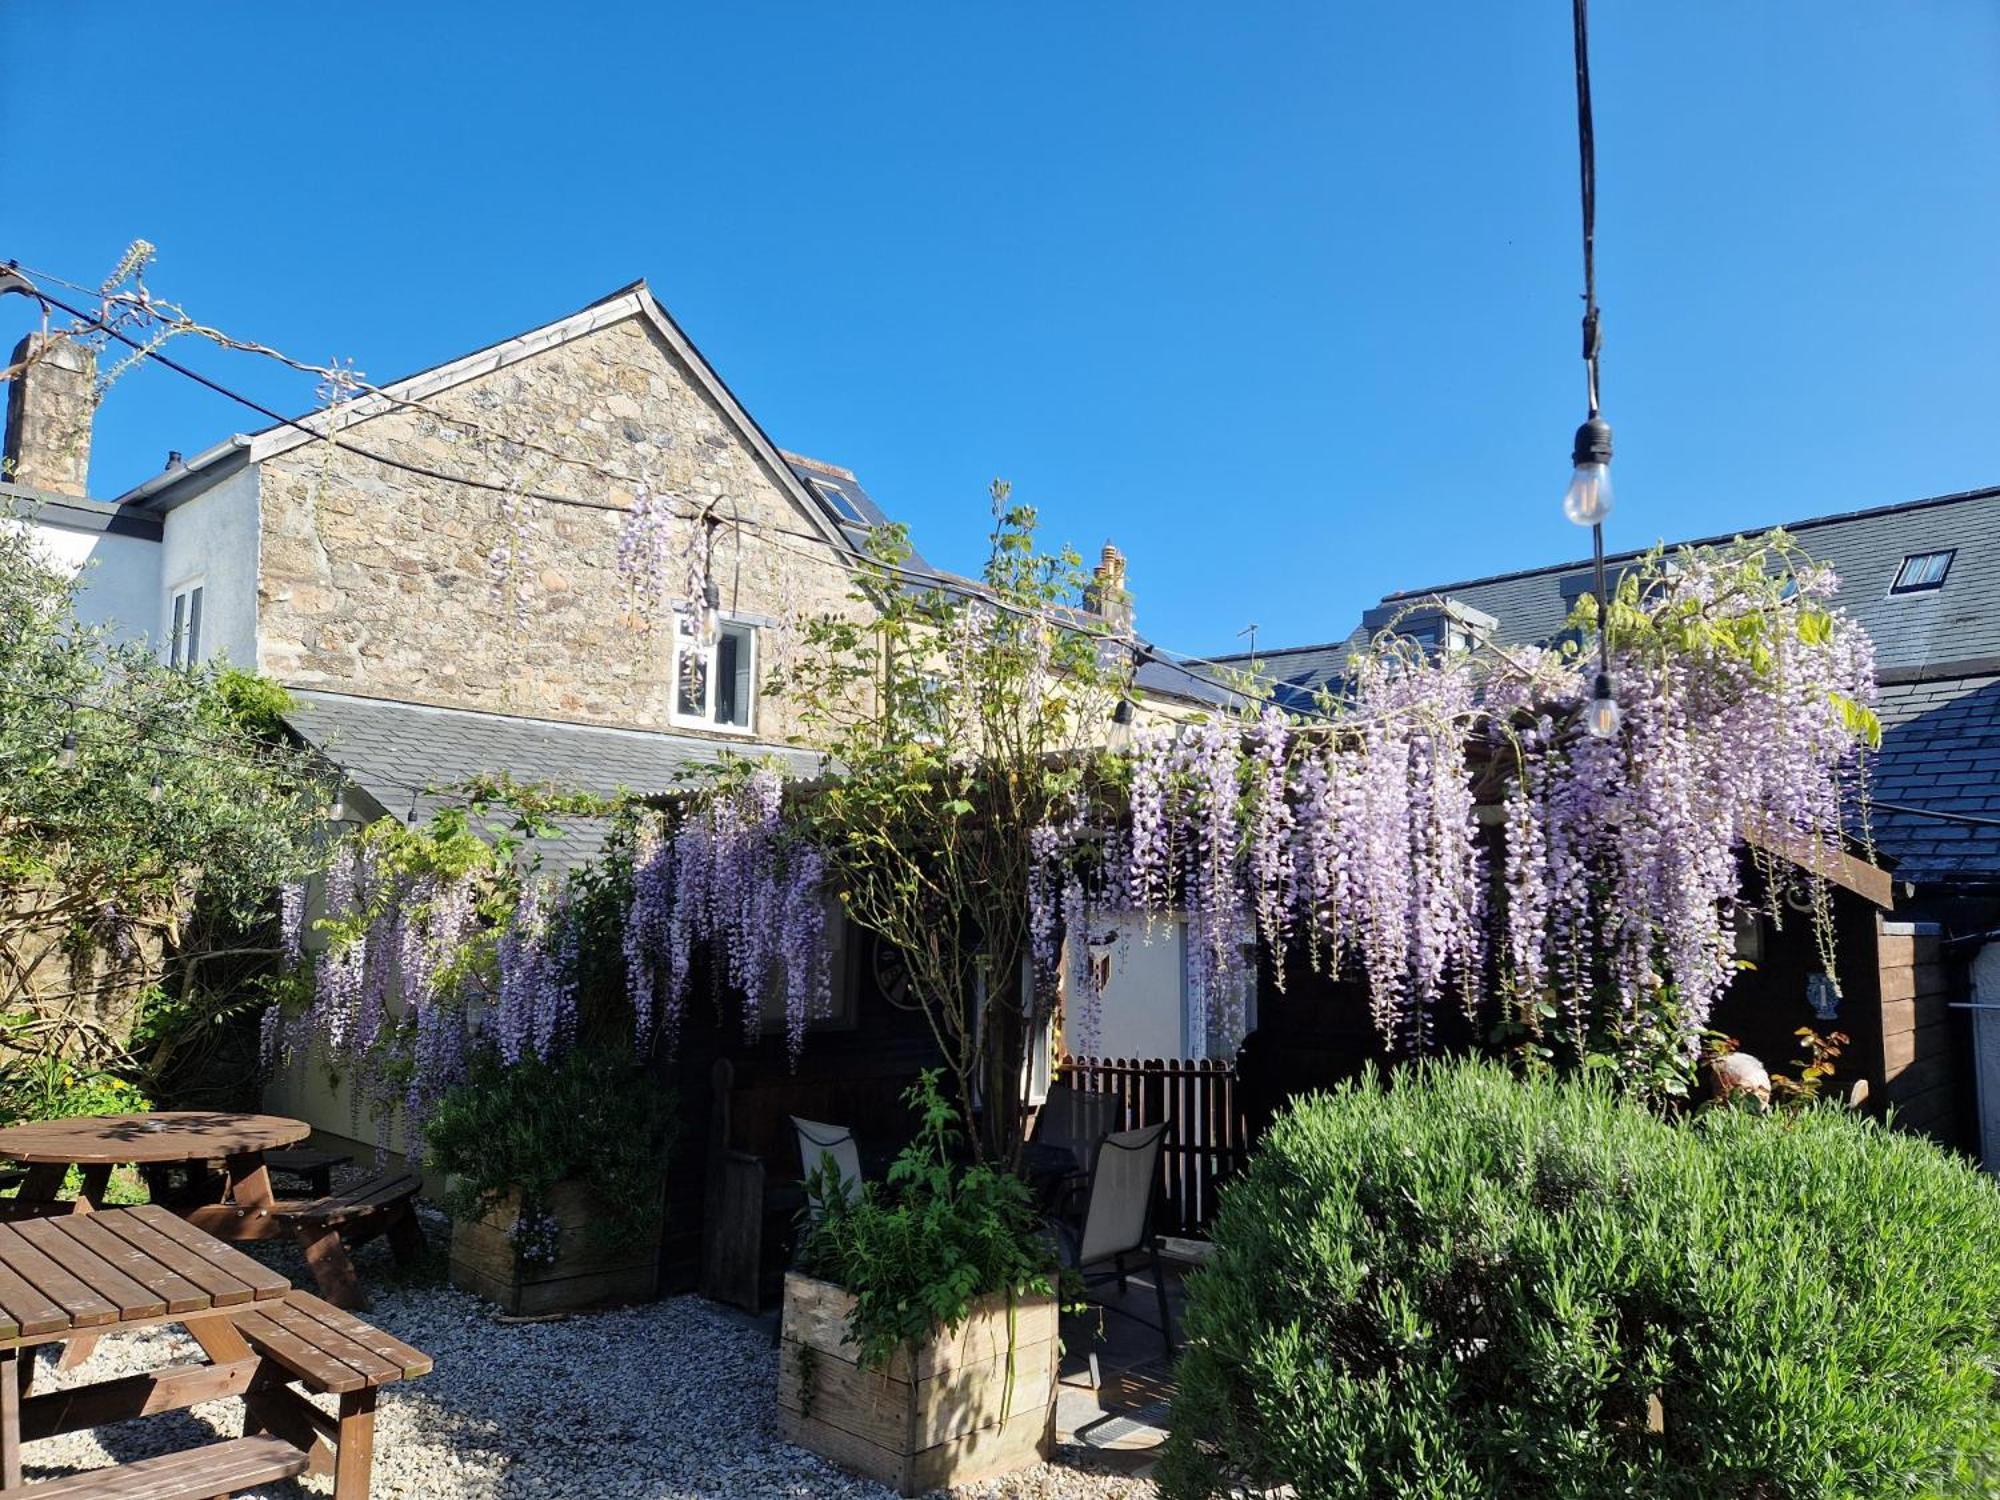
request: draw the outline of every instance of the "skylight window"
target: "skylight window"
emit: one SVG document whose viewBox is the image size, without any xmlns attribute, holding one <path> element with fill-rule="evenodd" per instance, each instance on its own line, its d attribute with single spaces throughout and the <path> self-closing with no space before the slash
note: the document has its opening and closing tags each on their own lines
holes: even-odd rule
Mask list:
<svg viewBox="0 0 2000 1500">
<path fill-rule="evenodd" d="M 823 500 L 831 506 L 839 517 L 853 524 L 866 526 L 868 522 L 851 499 L 837 487 L 817 480 L 812 480 L 813 487 Z"/>
<path fill-rule="evenodd" d="M 1902 562 L 1891 589 L 1891 593 L 1907 593 L 1940 589 L 1944 582 L 1955 554 L 1955 549 L 1907 555 Z"/>
</svg>

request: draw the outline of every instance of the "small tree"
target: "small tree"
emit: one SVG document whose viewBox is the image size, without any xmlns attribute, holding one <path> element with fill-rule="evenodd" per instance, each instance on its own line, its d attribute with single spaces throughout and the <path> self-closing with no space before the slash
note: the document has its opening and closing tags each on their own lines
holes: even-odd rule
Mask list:
<svg viewBox="0 0 2000 1500">
<path fill-rule="evenodd" d="M 901 527 L 878 530 L 852 590 L 858 611 L 807 621 L 790 669 L 773 685 L 799 705 L 800 740 L 828 753 L 834 772 L 797 801 L 796 815 L 821 848 L 848 918 L 893 946 L 907 964 L 910 1002 L 927 1019 L 967 1119 L 983 1099 L 982 1154 L 1009 1155 L 1021 1135 L 1020 1065 L 1024 1039 L 1046 1020 L 1055 997 L 1022 983 L 1030 950 L 1031 832 L 1064 821 L 1115 768 L 1103 748 L 1131 657 L 1098 617 L 1079 608 L 1086 574 L 1074 551 L 1038 551 L 1034 508 L 1013 503 L 1007 484 L 995 482 L 989 556 L 979 584 L 931 584 L 905 567 L 912 554 Z"/>
<path fill-rule="evenodd" d="M 182 670 L 168 666 L 143 644 L 116 641 L 106 628 L 77 618 L 77 578 L 43 558 L 26 528 L 0 519 L 0 1006 L 8 1051 L 46 1059 L 61 1054 L 94 1069 L 127 1062 L 129 1006 L 116 1000 L 160 980 L 162 947 L 176 948 L 189 991 L 203 962 L 273 944 L 244 934 L 268 912 L 275 888 L 309 869 L 329 790 L 323 770 L 310 754 L 280 741 L 281 690 L 251 674 L 223 666 Z M 116 960 L 109 985 L 102 979 L 105 954 Z M 175 1000 L 193 1013 L 190 992 Z"/>
</svg>

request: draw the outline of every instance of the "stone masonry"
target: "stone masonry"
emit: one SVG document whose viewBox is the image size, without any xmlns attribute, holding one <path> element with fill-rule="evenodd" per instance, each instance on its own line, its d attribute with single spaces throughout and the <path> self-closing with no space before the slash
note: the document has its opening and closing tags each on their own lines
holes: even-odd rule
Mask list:
<svg viewBox="0 0 2000 1500">
<path fill-rule="evenodd" d="M 636 493 L 630 475 L 686 512 L 718 502 L 712 571 L 726 612 L 759 624 L 760 680 L 788 616 L 852 608 L 845 555 L 827 540 L 654 327 L 636 314 L 430 396 L 424 404 L 493 429 L 486 433 L 421 412 L 394 411 L 348 427 L 344 442 L 452 474 L 468 474 L 582 502 L 562 504 L 409 475 L 317 442 L 274 456 L 260 465 L 259 668 L 283 683 L 444 706 L 687 733 L 668 718 L 672 615 L 639 602 L 617 567 L 619 540 Z M 784 740 L 793 728 L 785 703 L 760 694 L 752 730 L 762 740 Z M 682 521 L 671 533 L 676 550 L 696 528 Z"/>
<path fill-rule="evenodd" d="M 9 363 L 23 368 L 7 385 L 7 412 L 4 452 L 0 452 L 0 479 L 51 494 L 80 498 L 86 496 L 93 420 L 96 403 L 94 354 L 74 339 L 31 334 L 17 345 Z"/>
</svg>

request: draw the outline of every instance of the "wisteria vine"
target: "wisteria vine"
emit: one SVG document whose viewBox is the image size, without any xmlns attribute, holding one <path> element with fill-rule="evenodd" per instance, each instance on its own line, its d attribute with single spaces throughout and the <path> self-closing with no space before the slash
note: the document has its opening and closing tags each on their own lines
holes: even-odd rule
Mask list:
<svg viewBox="0 0 2000 1500">
<path fill-rule="evenodd" d="M 788 1052 L 796 1063 L 809 1023 L 830 1013 L 832 995 L 829 921 L 824 893 L 825 864 L 818 852 L 789 828 L 783 815 L 781 779 L 775 771 L 759 767 L 738 786 L 717 790 L 681 808 L 673 827 L 649 827 L 642 839 L 623 938 L 629 996 L 640 1045 L 651 1045 L 656 1027 L 670 1047 L 679 1035 L 697 945 L 704 946 L 739 998 L 745 1039 L 756 1039 L 775 1000 L 783 1005 Z"/>
<path fill-rule="evenodd" d="M 1754 544 L 1651 560 L 1623 581 L 1611 625 L 1625 722 L 1618 738 L 1593 739 L 1580 723 L 1588 688 L 1576 649 L 1436 654 L 1392 634 L 1355 659 L 1339 701 L 1294 723 L 1272 708 L 1248 724 L 1217 720 L 1142 730 L 1129 753 L 1126 803 L 1034 832 L 1031 913 L 1040 982 L 1057 985 L 1064 933 L 1096 918 L 1068 894 L 1087 887 L 1104 837 L 1089 824 L 1125 821 L 1121 896 L 1142 912 L 1186 919 L 1191 1034 L 1240 1035 L 1240 995 L 1259 942 L 1281 985 L 1289 955 L 1365 982 L 1375 1025 L 1392 1048 L 1430 1049 L 1442 1007 L 1455 1003 L 1476 1021 L 1492 998 L 1537 1046 L 1554 1030 L 1573 1053 L 1635 1050 L 1648 1023 L 1663 1017 L 1687 1056 L 1731 977 L 1744 848 L 1787 851 L 1790 875 L 1822 890 L 1815 907 L 1831 973 L 1823 876 L 1859 791 L 1860 754 L 1874 730 L 1872 652 L 1864 631 L 1826 605 L 1838 586 L 1830 571 L 1801 564 L 1781 534 Z M 1495 836 L 1481 836 L 1481 806 L 1491 807 Z M 1768 873 L 1787 863 L 1761 852 Z"/>
</svg>

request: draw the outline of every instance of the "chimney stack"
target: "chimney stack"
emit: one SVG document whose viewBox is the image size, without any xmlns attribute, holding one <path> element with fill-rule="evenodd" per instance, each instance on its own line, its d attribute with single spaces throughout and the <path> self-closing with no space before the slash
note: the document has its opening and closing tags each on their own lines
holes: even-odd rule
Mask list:
<svg viewBox="0 0 2000 1500">
<path fill-rule="evenodd" d="M 1126 558 L 1116 546 L 1106 541 L 1091 581 L 1084 589 L 1085 608 L 1116 628 L 1129 631 L 1134 622 L 1134 612 L 1130 593 L 1126 587 Z"/>
<path fill-rule="evenodd" d="M 75 340 L 36 333 L 26 336 L 14 350 L 12 364 L 22 367 L 9 384 L 4 449 L 0 449 L 0 478 L 28 488 L 79 498 L 86 496 L 95 401 L 95 358 L 93 352 Z"/>
</svg>

